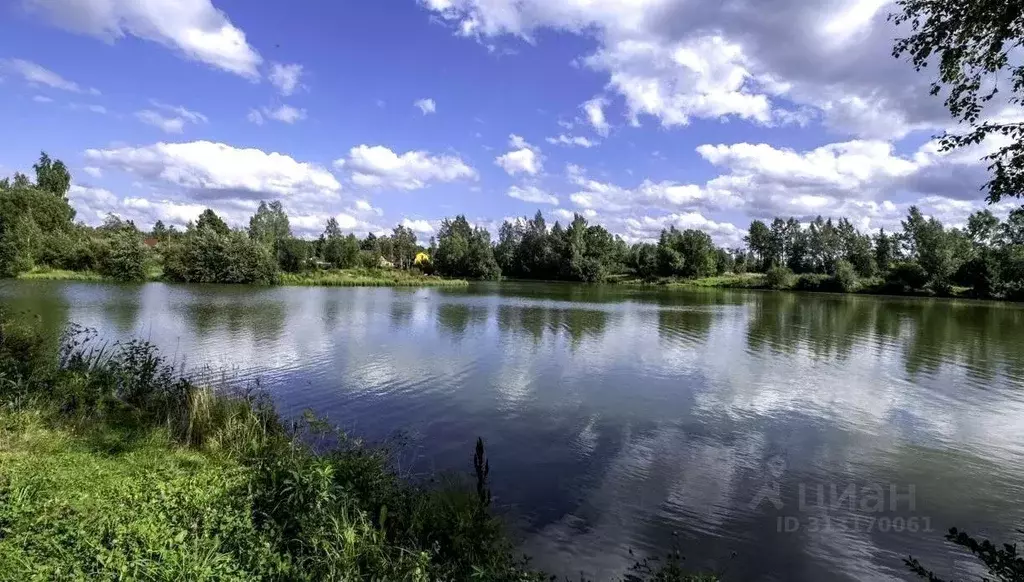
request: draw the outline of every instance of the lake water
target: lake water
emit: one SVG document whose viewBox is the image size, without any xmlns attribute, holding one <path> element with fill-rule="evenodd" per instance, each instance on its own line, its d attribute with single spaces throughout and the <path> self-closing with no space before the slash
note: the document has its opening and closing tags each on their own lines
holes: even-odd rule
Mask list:
<svg viewBox="0 0 1024 582">
<path fill-rule="evenodd" d="M 996 303 L 719 290 L 667 291 L 551 284 L 482 284 L 459 290 L 363 288 L 262 288 L 9 281 L 0 285 L 0 301 L 6 309 L 34 311 L 51 330 L 72 322 L 96 328 L 106 338 L 142 337 L 159 345 L 165 354 L 193 370 L 209 366 L 236 382 L 257 379 L 288 416 L 309 409 L 372 441 L 402 435 L 401 469 L 415 475 L 430 470 L 471 470 L 472 445 L 479 434 L 487 441 L 495 499 L 535 564 L 558 574 L 605 579 L 624 572 L 637 556 L 680 549 L 690 567 L 724 570 L 726 580 L 908 580 L 901 559 L 911 553 L 937 572 L 969 574 L 972 562 L 952 552 L 941 537 L 951 525 L 1007 541 L 1024 518 L 1024 308 Z"/>
</svg>

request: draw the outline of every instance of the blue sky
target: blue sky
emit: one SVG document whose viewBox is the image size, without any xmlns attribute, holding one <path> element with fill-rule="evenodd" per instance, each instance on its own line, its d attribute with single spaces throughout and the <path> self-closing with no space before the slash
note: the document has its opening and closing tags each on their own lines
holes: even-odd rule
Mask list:
<svg viewBox="0 0 1024 582">
<path fill-rule="evenodd" d="M 580 212 L 630 240 L 650 238 L 669 224 L 706 229 L 721 244 L 738 244 L 751 218 L 848 216 L 863 228 L 895 227 L 911 203 L 953 225 L 984 204 L 978 188 L 986 177 L 980 158 L 993 144 L 949 155 L 938 151 L 930 137 L 951 126 L 940 100 L 927 95 L 927 79 L 889 55 L 896 32 L 884 18 L 891 7 L 882 0 L 779 1 L 768 12 L 755 0 L 722 3 L 703 0 L 414 0 L 270 3 L 235 0 L 25 0 L 0 7 L 5 33 L 0 39 L 0 120 L 8 137 L 0 145 L 0 175 L 27 170 L 41 149 L 67 162 L 75 178 L 71 198 L 82 220 L 95 225 L 110 211 L 148 227 L 157 219 L 181 225 L 209 205 L 236 225 L 244 225 L 260 200 L 282 199 L 298 234 L 316 236 L 331 215 L 352 232 L 381 231 L 404 221 L 426 240 L 443 217 L 461 213 L 495 232 L 501 220 L 542 210 L 554 221 Z M 1014 116 L 1019 112 L 994 105 L 991 115 Z"/>
</svg>

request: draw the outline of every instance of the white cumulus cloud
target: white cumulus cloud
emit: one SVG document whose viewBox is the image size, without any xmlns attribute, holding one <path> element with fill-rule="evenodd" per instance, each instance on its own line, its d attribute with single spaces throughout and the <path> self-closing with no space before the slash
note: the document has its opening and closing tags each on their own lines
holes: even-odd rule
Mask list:
<svg viewBox="0 0 1024 582">
<path fill-rule="evenodd" d="M 274 62 L 271 66 L 271 69 L 268 75 L 268 79 L 278 90 L 283 96 L 291 96 L 300 85 L 300 80 L 303 74 L 304 67 L 299 64 L 283 64 Z"/>
<path fill-rule="evenodd" d="M 477 173 L 460 158 L 452 155 L 432 155 L 425 151 L 411 151 L 399 154 L 384 146 L 358 145 L 350 150 L 347 158 L 342 158 L 335 161 L 336 167 L 350 171 L 353 183 L 365 187 L 376 187 L 414 190 L 423 188 L 433 182 L 451 182 L 464 179 L 477 180 Z"/>
<path fill-rule="evenodd" d="M 414 102 L 414 106 L 420 109 L 423 115 L 431 114 L 436 112 L 436 104 L 434 100 L 429 98 L 421 99 Z"/>
<path fill-rule="evenodd" d="M 538 174 L 542 169 L 543 161 L 537 148 L 528 143 L 519 135 L 511 134 L 509 144 L 512 150 L 494 159 L 495 163 L 505 170 L 509 175 L 515 175 L 521 173 L 532 175 Z"/>
<path fill-rule="evenodd" d="M 207 0 L 25 0 L 28 6 L 42 14 L 55 24 L 65 29 L 97 37 L 110 42 L 129 35 L 155 42 L 176 50 L 187 58 L 254 80 L 260 77 L 258 69 L 263 60 L 256 50 L 248 44 L 245 33 L 230 22 L 224 13 Z"/>
<path fill-rule="evenodd" d="M 173 186 L 187 190 L 197 199 L 237 198 L 255 201 L 265 198 L 314 198 L 334 197 L 341 189 L 341 185 L 330 172 L 316 165 L 297 161 L 289 156 L 275 152 L 269 153 L 253 148 L 237 148 L 227 144 L 207 141 L 195 141 L 182 143 L 158 143 L 147 146 L 129 146 L 107 149 L 90 149 L 85 151 L 85 158 L 94 163 L 123 170 L 160 185 Z"/>
<path fill-rule="evenodd" d="M 557 206 L 560 203 L 557 197 L 542 190 L 536 186 L 532 185 L 521 186 L 513 185 L 508 190 L 507 195 L 512 198 L 535 204 L 548 204 Z"/>
</svg>

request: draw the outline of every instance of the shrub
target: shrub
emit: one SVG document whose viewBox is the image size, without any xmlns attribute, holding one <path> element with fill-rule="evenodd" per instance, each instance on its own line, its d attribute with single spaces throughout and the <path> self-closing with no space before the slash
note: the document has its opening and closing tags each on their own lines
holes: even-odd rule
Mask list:
<svg viewBox="0 0 1024 582">
<path fill-rule="evenodd" d="M 109 236 L 109 250 L 105 254 L 99 266 L 100 273 L 115 280 L 125 282 L 137 282 L 144 281 L 146 276 L 146 264 L 148 252 L 148 248 L 143 244 L 141 235 L 131 230 L 123 229 Z"/>
<path fill-rule="evenodd" d="M 251 239 L 244 232 L 232 231 L 222 235 L 212 228 L 191 229 L 179 241 L 169 242 L 163 245 L 164 263 L 164 276 L 173 281 L 205 283 L 236 283 L 269 284 L 277 281 L 277 263 L 270 251 L 263 245 Z"/>
<path fill-rule="evenodd" d="M 836 265 L 835 271 L 833 275 L 833 282 L 836 290 L 842 292 L 851 292 L 855 291 L 858 285 L 857 275 L 852 264 L 844 260 L 839 260 Z"/>
<path fill-rule="evenodd" d="M 892 268 L 886 276 L 886 285 L 902 292 L 920 290 L 928 283 L 929 279 L 928 274 L 921 265 L 914 261 L 901 261 L 894 264 Z"/>
<path fill-rule="evenodd" d="M 768 288 L 775 289 L 785 289 L 792 286 L 792 282 L 793 274 L 791 270 L 785 267 L 779 266 L 775 266 L 766 271 L 765 283 Z"/>
<path fill-rule="evenodd" d="M 277 255 L 279 266 L 283 271 L 291 273 L 297 273 L 303 270 L 311 253 L 310 244 L 306 241 L 296 238 L 286 238 L 279 241 L 277 245 Z"/>
<path fill-rule="evenodd" d="M 834 291 L 834 277 L 822 274 L 804 273 L 797 276 L 793 285 L 793 289 L 804 291 Z"/>
<path fill-rule="evenodd" d="M 34 258 L 42 238 L 42 234 L 38 226 L 30 219 L 23 216 L 18 218 L 7 220 L 0 219 L 0 277 L 15 277 L 21 273 L 31 270 L 34 265 Z"/>
<path fill-rule="evenodd" d="M 379 267 L 380 255 L 370 250 L 360 250 L 357 257 L 357 267 L 365 269 L 375 269 Z"/>
</svg>

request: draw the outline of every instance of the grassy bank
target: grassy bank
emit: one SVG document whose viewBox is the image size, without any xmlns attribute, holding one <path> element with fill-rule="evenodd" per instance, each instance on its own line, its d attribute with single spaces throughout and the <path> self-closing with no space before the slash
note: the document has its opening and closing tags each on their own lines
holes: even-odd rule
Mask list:
<svg viewBox="0 0 1024 582">
<path fill-rule="evenodd" d="M 431 479 L 428 484 L 405 481 L 393 468 L 388 450 L 365 446 L 319 421 L 286 422 L 259 396 L 212 391 L 177 375 L 150 344 L 136 342 L 104 346 L 79 329 L 59 340 L 43 337 L 29 324 L 0 320 L 0 580 L 240 580 L 537 581 L 551 579 L 517 556 L 500 520 L 492 513 L 488 462 L 482 441 L 478 441 L 471 473 Z M 601 579 L 705 581 L 685 575 L 676 558 L 654 567 L 639 563 L 631 572 L 609 573 Z"/>
<path fill-rule="evenodd" d="M 50 280 L 73 281 L 112 281 L 102 275 L 93 271 L 74 271 L 61 269 L 41 268 L 35 268 L 35 269 L 18 275 L 17 279 L 32 280 Z"/>
<path fill-rule="evenodd" d="M 927 288 L 914 289 L 892 284 L 879 277 L 858 279 L 850 284 L 844 285 L 833 276 L 816 274 L 789 275 L 773 279 L 762 273 L 729 274 L 692 279 L 660 278 L 652 280 L 624 279 L 614 282 L 618 284 L 645 287 L 676 288 L 722 288 L 745 289 L 766 289 L 788 291 L 841 293 L 922 297 L 971 298 L 971 288 L 953 286 L 938 293 Z"/>
<path fill-rule="evenodd" d="M 357 269 L 315 271 L 299 274 L 283 273 L 279 275 L 278 283 L 282 285 L 307 286 L 342 286 L 415 287 L 424 286 L 447 287 L 463 287 L 468 285 L 468 281 L 461 279 L 450 279 L 426 275 L 416 272 L 387 269 Z M 93 271 L 78 271 L 44 268 L 34 269 L 19 275 L 18 279 L 29 280 L 81 281 L 100 282 L 116 282 L 116 280 Z M 146 281 L 161 281 L 163 273 L 157 268 L 147 271 Z"/>
<path fill-rule="evenodd" d="M 463 287 L 468 285 L 468 281 L 461 279 L 450 279 L 427 275 L 417 272 L 392 269 L 346 269 L 342 270 L 325 270 L 298 274 L 284 273 L 280 274 L 280 285 L 316 286 L 433 286 L 448 287 Z"/>
</svg>

